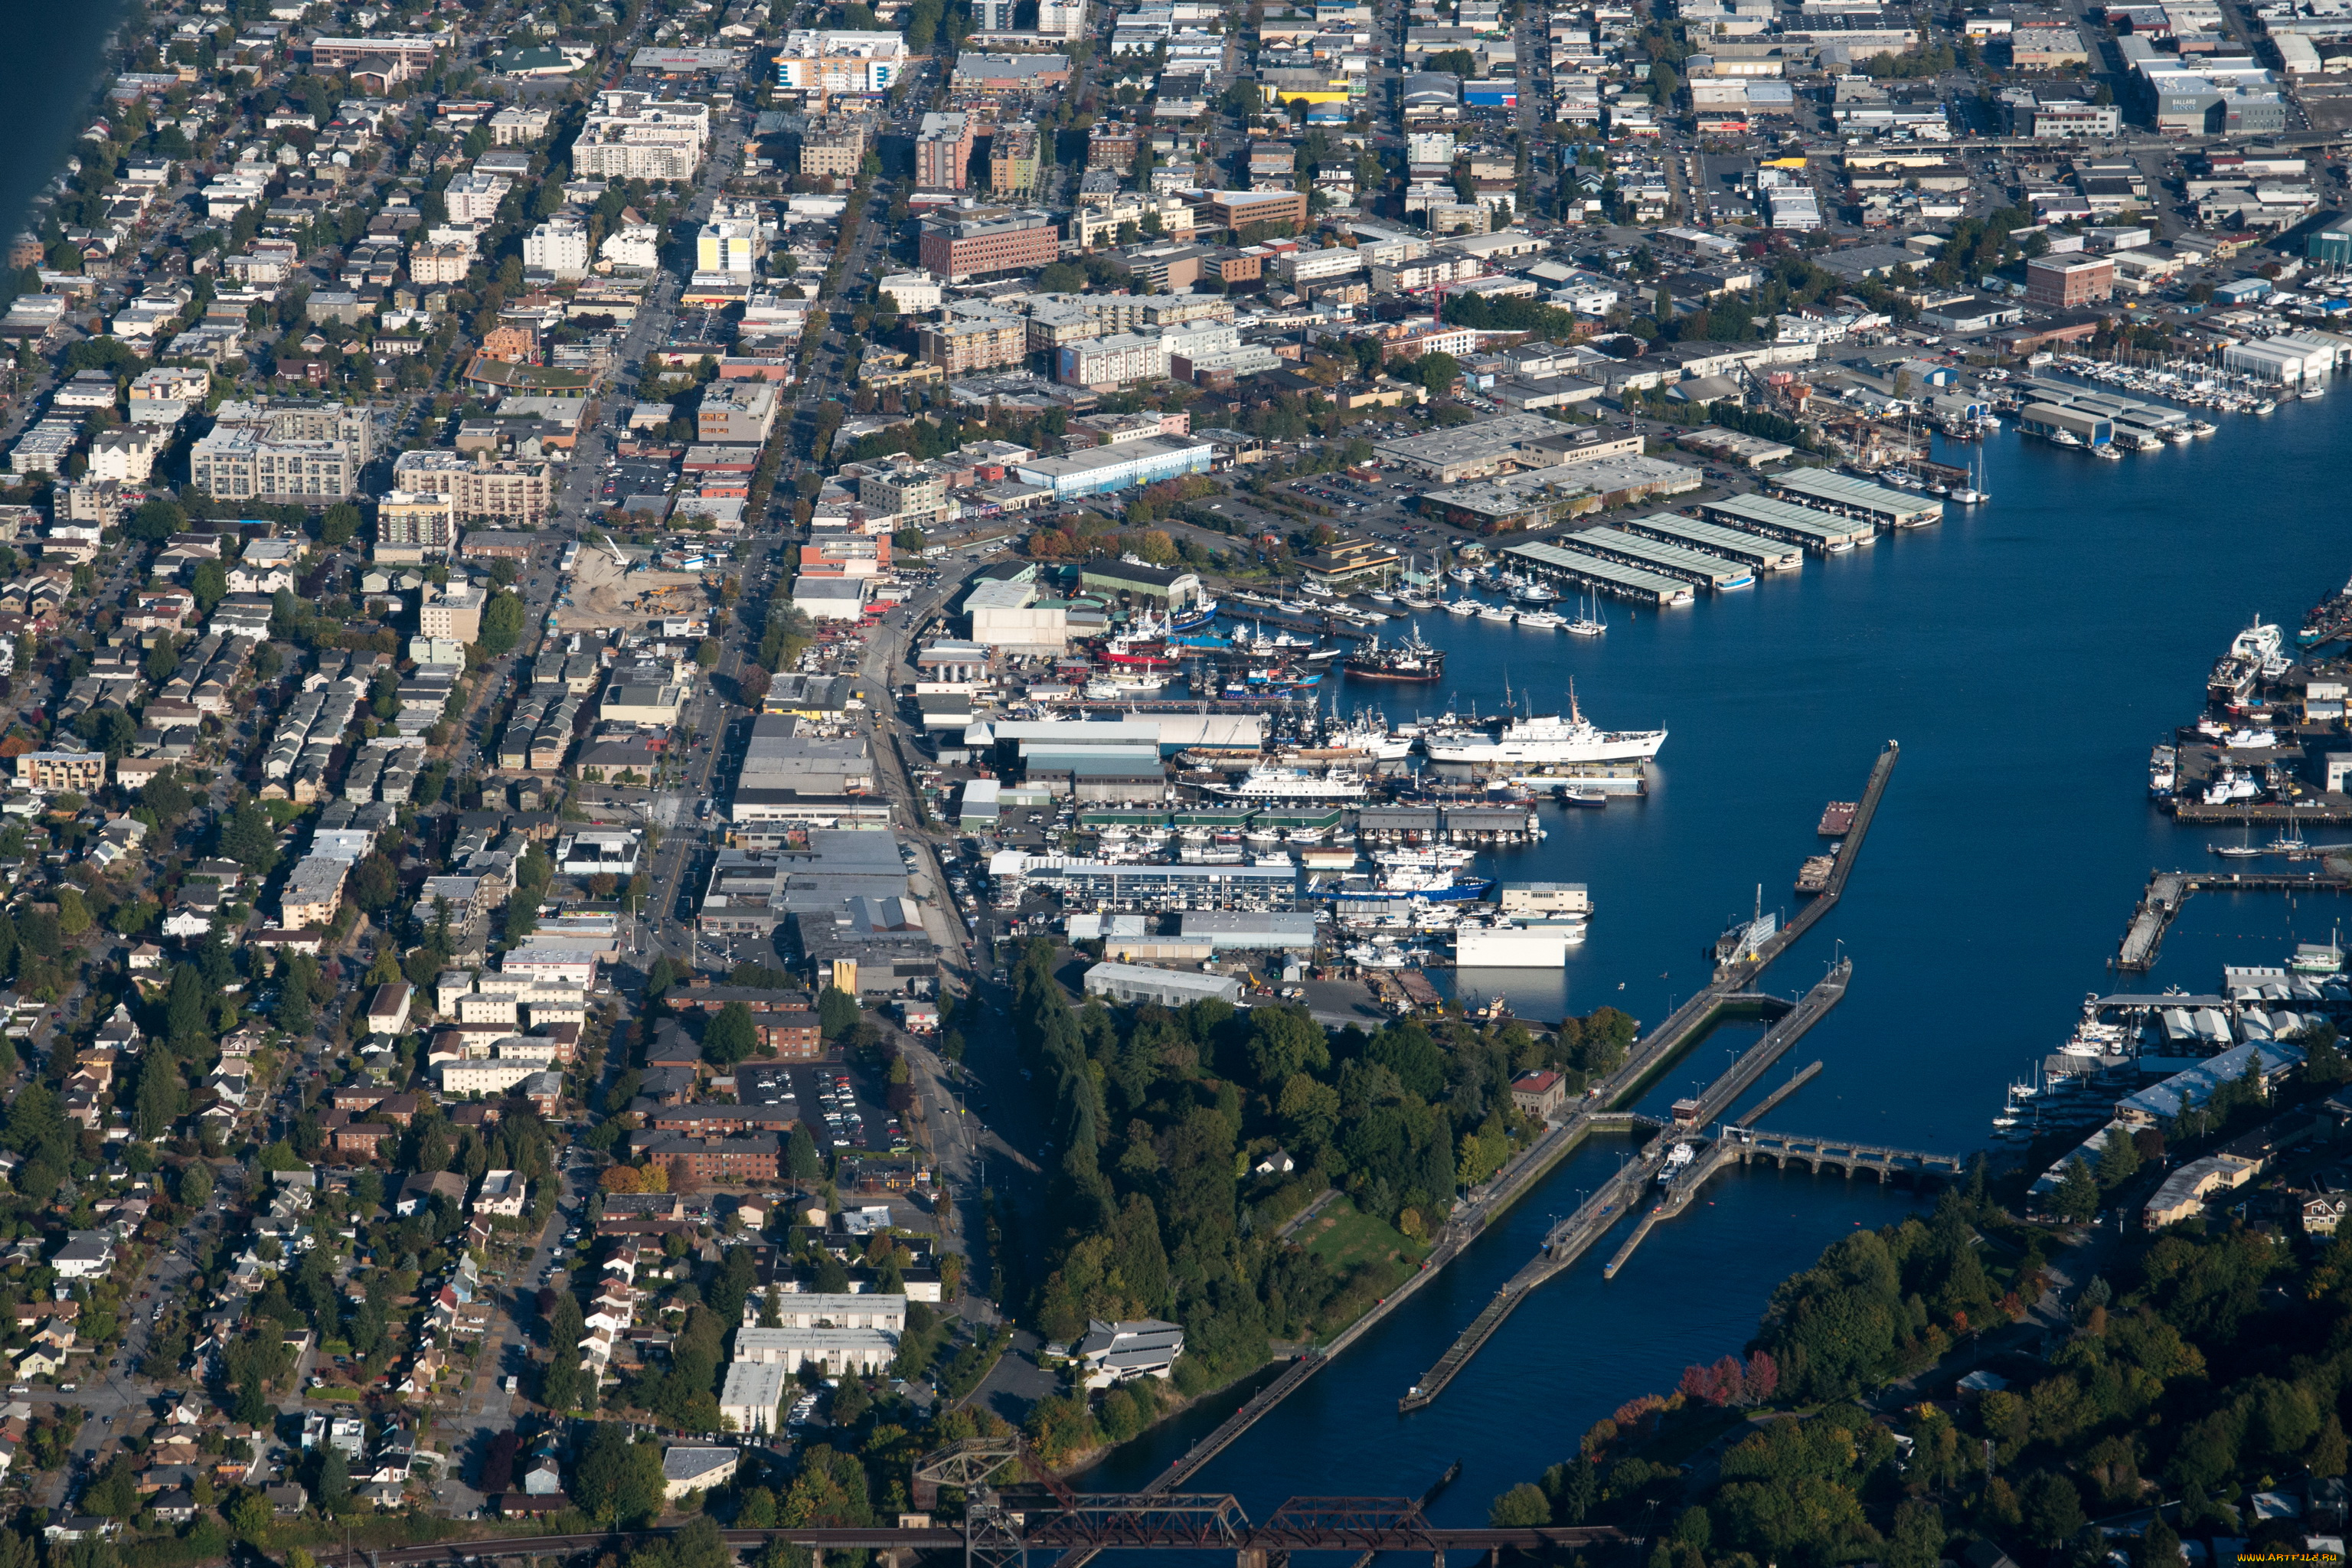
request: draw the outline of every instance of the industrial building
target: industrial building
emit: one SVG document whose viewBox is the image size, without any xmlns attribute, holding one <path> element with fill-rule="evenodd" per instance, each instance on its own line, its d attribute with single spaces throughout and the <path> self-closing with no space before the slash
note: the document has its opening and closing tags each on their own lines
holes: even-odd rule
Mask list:
<svg viewBox="0 0 2352 1568">
<path fill-rule="evenodd" d="M 1088 449 L 1061 457 L 1032 459 L 1015 465 L 1015 473 L 1024 482 L 1049 488 L 1056 500 L 1097 494 L 1210 470 L 1214 451 L 1211 445 L 1176 437 L 1152 437 Z"/>
<path fill-rule="evenodd" d="M 1177 1008 L 1195 1001 L 1216 1000 L 1236 1005 L 1242 997 L 1242 983 L 1236 978 L 1108 962 L 1094 965 L 1084 977 L 1086 994 L 1122 1004 L 1146 1003 Z"/>
</svg>

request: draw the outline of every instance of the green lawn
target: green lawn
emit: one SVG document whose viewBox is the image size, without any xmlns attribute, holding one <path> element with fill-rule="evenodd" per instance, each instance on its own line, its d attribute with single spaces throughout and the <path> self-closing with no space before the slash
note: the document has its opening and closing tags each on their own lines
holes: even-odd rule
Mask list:
<svg viewBox="0 0 2352 1568">
<path fill-rule="evenodd" d="M 1401 1276 L 1420 1261 L 1426 1249 L 1376 1216 L 1362 1213 L 1344 1195 L 1332 1201 L 1294 1237 L 1317 1257 L 1341 1272 L 1360 1263 L 1388 1264 Z"/>
</svg>

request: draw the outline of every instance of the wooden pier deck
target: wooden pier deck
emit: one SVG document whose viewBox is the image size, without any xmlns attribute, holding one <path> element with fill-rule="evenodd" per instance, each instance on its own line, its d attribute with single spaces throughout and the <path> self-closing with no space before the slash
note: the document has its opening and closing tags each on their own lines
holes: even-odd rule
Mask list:
<svg viewBox="0 0 2352 1568">
<path fill-rule="evenodd" d="M 2191 893 L 2198 891 L 2316 893 L 2342 894 L 2352 889 L 2352 881 L 2315 870 L 2305 873 L 2248 871 L 2152 871 L 2112 965 L 2128 972 L 2144 972 L 2152 967 L 2168 928 Z"/>
</svg>

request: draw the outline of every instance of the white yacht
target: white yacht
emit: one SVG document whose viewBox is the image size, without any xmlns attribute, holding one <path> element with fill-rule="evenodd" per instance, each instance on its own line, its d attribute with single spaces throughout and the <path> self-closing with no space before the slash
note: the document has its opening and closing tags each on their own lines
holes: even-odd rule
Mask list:
<svg viewBox="0 0 2352 1568">
<path fill-rule="evenodd" d="M 1470 616 L 1479 615 L 1481 607 L 1480 602 L 1464 595 L 1444 602 L 1444 607 L 1449 614 L 1460 616 Z"/>
<path fill-rule="evenodd" d="M 1362 776 L 1349 770 L 1334 769 L 1326 773 L 1317 774 L 1264 766 L 1252 768 L 1237 784 L 1207 787 L 1207 792 L 1234 799 L 1268 800 L 1358 800 L 1365 797 L 1368 789 Z"/>
<path fill-rule="evenodd" d="M 1514 611 L 1504 605 L 1490 604 L 1480 605 L 1476 614 L 1481 620 L 1508 623 L 1516 618 Z"/>
<path fill-rule="evenodd" d="M 1549 631 L 1560 629 L 1568 624 L 1564 617 L 1550 609 L 1522 609 L 1517 615 L 1517 624 L 1522 627 Z"/>
<path fill-rule="evenodd" d="M 1539 715 L 1511 721 L 1496 734 L 1479 730 L 1452 730 L 1430 734 L 1424 742 L 1430 760 L 1445 763 L 1523 764 L 1646 760 L 1655 756 L 1666 737 L 1666 731 L 1603 731 L 1583 718 L 1571 685 L 1570 713 Z"/>
</svg>

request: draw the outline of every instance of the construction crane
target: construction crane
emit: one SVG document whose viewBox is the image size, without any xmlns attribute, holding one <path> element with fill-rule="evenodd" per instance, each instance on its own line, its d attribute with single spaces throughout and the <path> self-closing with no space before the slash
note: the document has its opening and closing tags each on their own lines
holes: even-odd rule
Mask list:
<svg viewBox="0 0 2352 1568">
<path fill-rule="evenodd" d="M 613 541 L 607 536 L 603 541 L 604 547 L 612 555 L 616 564 L 625 574 L 632 569 L 630 561 Z"/>
</svg>

